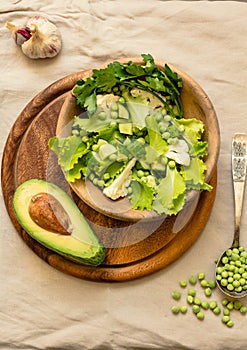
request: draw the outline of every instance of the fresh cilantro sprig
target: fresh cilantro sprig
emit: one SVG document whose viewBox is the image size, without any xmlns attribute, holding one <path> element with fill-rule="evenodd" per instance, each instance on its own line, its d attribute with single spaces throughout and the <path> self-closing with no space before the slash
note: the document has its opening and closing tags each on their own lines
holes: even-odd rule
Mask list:
<svg viewBox="0 0 247 350">
<path fill-rule="evenodd" d="M 172 71 L 166 63 L 163 69 L 158 68 L 155 64 L 153 57 L 149 54 L 142 54 L 143 64 L 136 64 L 131 61 L 125 64 L 123 64 L 117 61 L 109 64 L 106 68 L 98 69 L 93 69 L 91 77 L 77 81 L 76 85 L 73 90 L 78 105 L 87 110 L 89 115 L 93 115 L 97 108 L 97 95 L 111 92 L 114 88 L 124 84 L 130 88 L 138 88 L 151 93 L 157 97 L 163 104 L 169 113 L 174 117 L 182 118 L 183 114 L 182 107 L 180 100 L 180 93 L 182 86 L 182 80 L 177 73 Z M 176 107 L 176 113 L 175 114 L 172 105 Z"/>
</svg>

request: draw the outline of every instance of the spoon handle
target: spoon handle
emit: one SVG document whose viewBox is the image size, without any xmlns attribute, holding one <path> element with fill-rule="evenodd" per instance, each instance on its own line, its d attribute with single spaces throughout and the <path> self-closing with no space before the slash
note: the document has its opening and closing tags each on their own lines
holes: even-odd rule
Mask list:
<svg viewBox="0 0 247 350">
<path fill-rule="evenodd" d="M 232 168 L 233 188 L 234 194 L 235 216 L 234 238 L 233 240 L 232 247 L 239 247 L 240 224 L 242 211 L 244 194 L 246 177 L 247 152 L 247 134 L 239 133 L 234 134 L 232 141 Z"/>
</svg>

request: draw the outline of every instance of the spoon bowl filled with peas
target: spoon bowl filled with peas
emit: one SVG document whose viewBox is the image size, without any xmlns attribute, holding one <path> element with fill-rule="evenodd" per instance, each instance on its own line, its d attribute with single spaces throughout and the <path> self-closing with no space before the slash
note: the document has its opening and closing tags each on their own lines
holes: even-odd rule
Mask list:
<svg viewBox="0 0 247 350">
<path fill-rule="evenodd" d="M 235 212 L 234 235 L 232 246 L 224 252 L 218 260 L 215 272 L 216 281 L 219 288 L 223 293 L 233 298 L 241 298 L 247 296 L 247 251 L 240 244 L 240 224 L 242 211 L 246 177 L 247 146 L 247 134 L 238 133 L 233 136 L 232 143 L 232 172 L 234 199 Z"/>
</svg>

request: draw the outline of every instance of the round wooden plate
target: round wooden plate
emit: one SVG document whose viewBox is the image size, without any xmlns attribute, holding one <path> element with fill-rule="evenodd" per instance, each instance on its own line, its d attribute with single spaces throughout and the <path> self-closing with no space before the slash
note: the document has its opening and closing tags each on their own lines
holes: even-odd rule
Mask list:
<svg viewBox="0 0 247 350">
<path fill-rule="evenodd" d="M 95 281 L 104 281 L 111 282 L 132 280 L 148 275 L 165 267 L 177 259 L 192 246 L 203 230 L 211 213 L 216 192 L 217 178 L 216 169 L 210 182 L 213 187 L 211 192 L 203 191 L 195 202 L 184 209 L 179 215 L 147 222 L 128 223 L 111 218 L 95 211 L 80 200 L 67 183 L 59 166 L 55 155 L 48 149 L 48 140 L 55 135 L 58 116 L 66 96 L 74 86 L 80 72 L 65 77 L 57 81 L 42 91 L 31 100 L 18 117 L 11 130 L 5 146 L 2 162 L 2 188 L 5 204 L 14 226 L 27 245 L 41 258 L 56 269 L 79 278 Z M 103 264 L 97 267 L 82 265 L 71 261 L 48 249 L 30 237 L 22 228 L 18 222 L 15 215 L 12 202 L 14 193 L 18 185 L 31 178 L 38 178 L 53 182 L 59 186 L 71 196 L 87 219 L 107 249 L 107 255 Z"/>
</svg>

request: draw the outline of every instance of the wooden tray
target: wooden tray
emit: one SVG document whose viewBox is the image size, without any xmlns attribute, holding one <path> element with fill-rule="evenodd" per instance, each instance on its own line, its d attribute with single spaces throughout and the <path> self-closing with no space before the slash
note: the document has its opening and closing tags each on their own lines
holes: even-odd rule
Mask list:
<svg viewBox="0 0 247 350">
<path fill-rule="evenodd" d="M 181 215 L 158 220 L 152 222 L 128 223 L 107 217 L 93 210 L 78 198 L 65 180 L 60 168 L 57 164 L 56 156 L 48 148 L 48 139 L 55 135 L 58 116 L 65 98 L 78 79 L 79 72 L 65 77 L 52 84 L 42 91 L 31 100 L 18 117 L 11 130 L 4 149 L 2 164 L 2 188 L 5 204 L 14 226 L 27 245 L 41 258 L 56 269 L 79 278 L 95 281 L 106 281 L 111 282 L 132 280 L 148 275 L 165 267 L 177 259 L 192 246 L 203 230 L 208 220 L 212 209 L 216 191 L 217 176 L 216 170 L 210 182 L 214 190 L 210 192 L 202 192 L 198 202 L 192 207 L 184 209 Z M 31 178 L 40 178 L 56 183 L 71 196 L 90 223 L 101 240 L 107 248 L 107 255 L 103 264 L 97 267 L 82 265 L 72 262 L 61 256 L 51 251 L 34 240 L 22 229 L 17 220 L 13 208 L 12 201 L 14 192 L 18 185 Z"/>
</svg>

